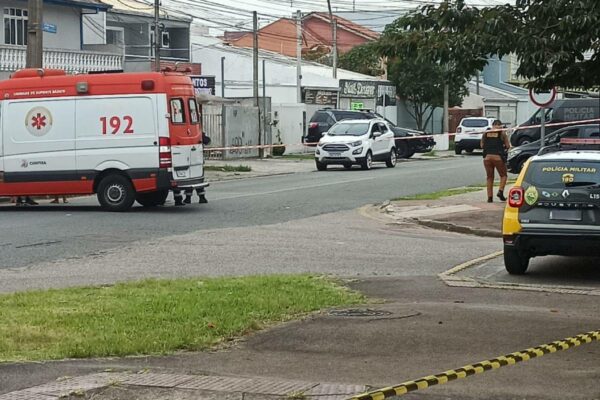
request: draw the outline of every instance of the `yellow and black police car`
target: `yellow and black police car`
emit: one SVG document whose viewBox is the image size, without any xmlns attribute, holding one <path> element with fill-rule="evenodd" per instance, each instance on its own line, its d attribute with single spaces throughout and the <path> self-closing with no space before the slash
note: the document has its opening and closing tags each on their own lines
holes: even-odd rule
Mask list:
<svg viewBox="0 0 600 400">
<path fill-rule="evenodd" d="M 506 270 L 511 274 L 524 274 L 532 257 L 551 255 L 576 256 L 600 256 L 600 139 L 563 139 L 559 148 L 549 150 L 546 154 L 541 150 L 539 155 L 530 158 L 519 175 L 515 185 L 510 191 L 507 205 L 505 209 L 503 221 L 504 259 Z"/>
</svg>

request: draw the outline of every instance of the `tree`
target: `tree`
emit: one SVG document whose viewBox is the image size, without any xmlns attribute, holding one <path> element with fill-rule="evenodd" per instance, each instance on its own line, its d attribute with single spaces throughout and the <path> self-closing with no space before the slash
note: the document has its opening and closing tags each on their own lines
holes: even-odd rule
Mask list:
<svg viewBox="0 0 600 400">
<path fill-rule="evenodd" d="M 443 106 L 443 83 L 445 79 L 449 79 L 450 95 L 450 107 L 462 104 L 462 99 L 468 94 L 463 77 L 447 76 L 445 69 L 436 63 L 419 62 L 414 59 L 401 59 L 397 58 L 388 64 L 388 78 L 396 87 L 397 94 L 407 111 L 416 122 L 417 129 L 425 130 L 431 120 L 435 108 Z"/>
<path fill-rule="evenodd" d="M 466 86 L 469 80 L 487 64 L 487 51 L 476 39 L 470 36 L 473 27 L 480 23 L 481 13 L 477 8 L 467 7 L 462 0 L 453 3 L 446 1 L 438 6 L 428 5 L 419 8 L 388 25 L 376 46 L 379 53 L 391 60 L 388 66 L 388 78 L 397 86 L 397 92 L 406 105 L 409 112 L 415 120 L 418 128 L 422 129 L 432 117 L 433 109 L 443 105 L 444 84 L 449 84 L 450 106 L 459 105 L 468 93 Z"/>
<path fill-rule="evenodd" d="M 556 86 L 587 89 L 600 87 L 600 2 L 596 0 L 517 0 L 514 6 L 507 5 L 488 9 L 482 15 L 480 29 L 486 32 L 485 41 L 490 53 L 502 56 L 512 53 L 516 55 L 520 63 L 517 74 L 530 80 L 529 87 L 547 89 Z M 477 30 L 472 30 L 471 37 L 477 36 Z M 583 56 L 587 52 L 591 53 L 589 59 Z"/>
<path fill-rule="evenodd" d="M 385 72 L 382 68 L 381 58 L 377 51 L 377 46 L 375 42 L 370 42 L 368 43 L 354 47 L 349 51 L 341 55 L 338 62 L 340 68 L 372 76 L 379 76 Z"/>
</svg>

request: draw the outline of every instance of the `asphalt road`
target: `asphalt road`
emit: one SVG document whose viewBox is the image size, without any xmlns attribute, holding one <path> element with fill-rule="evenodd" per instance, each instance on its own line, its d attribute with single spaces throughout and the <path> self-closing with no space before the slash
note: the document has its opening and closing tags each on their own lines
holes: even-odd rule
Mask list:
<svg viewBox="0 0 600 400">
<path fill-rule="evenodd" d="M 208 190 L 209 204 L 188 206 L 182 208 L 168 207 L 150 210 L 138 207 L 127 213 L 114 214 L 100 211 L 94 197 L 77 199 L 64 206 L 40 206 L 23 209 L 7 206 L 0 207 L 0 269 L 20 268 L 36 263 L 95 255 L 109 249 L 121 248 L 139 240 L 148 240 L 209 229 L 255 226 L 286 222 L 329 213 L 353 209 L 369 203 L 381 202 L 398 196 L 429 192 L 442 189 L 484 182 L 484 175 L 480 156 L 437 160 L 423 160 L 399 164 L 395 169 L 380 167 L 370 171 L 334 169 L 324 172 L 312 172 L 214 183 Z"/>
</svg>

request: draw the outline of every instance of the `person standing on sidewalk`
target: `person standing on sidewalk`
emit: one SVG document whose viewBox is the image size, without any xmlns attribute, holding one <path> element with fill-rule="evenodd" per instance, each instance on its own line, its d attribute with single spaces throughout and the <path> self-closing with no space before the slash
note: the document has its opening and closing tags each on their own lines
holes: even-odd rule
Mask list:
<svg viewBox="0 0 600 400">
<path fill-rule="evenodd" d="M 495 120 L 492 126 L 492 130 L 483 133 L 481 141 L 481 147 L 483 150 L 484 164 L 487 180 L 487 199 L 488 203 L 493 202 L 493 188 L 495 176 L 495 170 L 497 170 L 500 177 L 500 185 L 496 196 L 502 201 L 507 201 L 504 195 L 504 191 L 507 181 L 507 171 L 506 162 L 507 152 L 510 147 L 510 143 L 500 120 Z"/>
</svg>

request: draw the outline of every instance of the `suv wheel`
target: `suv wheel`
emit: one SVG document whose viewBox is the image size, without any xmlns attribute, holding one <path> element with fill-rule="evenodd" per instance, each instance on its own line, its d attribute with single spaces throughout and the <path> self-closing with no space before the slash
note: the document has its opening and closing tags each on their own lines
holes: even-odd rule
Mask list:
<svg viewBox="0 0 600 400">
<path fill-rule="evenodd" d="M 396 143 L 397 145 L 397 158 L 409 158 L 408 153 L 409 155 L 409 147 L 407 141 L 408 140 L 401 140 Z"/>
<path fill-rule="evenodd" d="M 462 149 L 458 146 L 455 145 L 455 154 L 457 155 L 461 155 L 462 151 Z"/>
<path fill-rule="evenodd" d="M 323 171 L 327 170 L 327 164 L 319 162 L 320 161 L 314 161 L 316 162 L 316 166 L 318 171 Z"/>
<path fill-rule="evenodd" d="M 397 156 L 396 149 L 394 148 L 392 148 L 386 160 L 386 166 L 389 168 L 393 168 L 396 166 L 397 160 Z"/>
<path fill-rule="evenodd" d="M 343 167 L 348 170 L 352 168 L 352 164 L 344 164 Z"/>
<path fill-rule="evenodd" d="M 372 168 L 372 164 L 373 162 L 371 150 L 368 150 L 364 159 L 361 163 L 361 168 L 364 170 L 369 170 Z"/>
<path fill-rule="evenodd" d="M 504 246 L 504 259 L 505 267 L 508 273 L 512 275 L 522 275 L 527 271 L 530 259 L 520 254 L 514 247 L 510 246 Z"/>
</svg>

